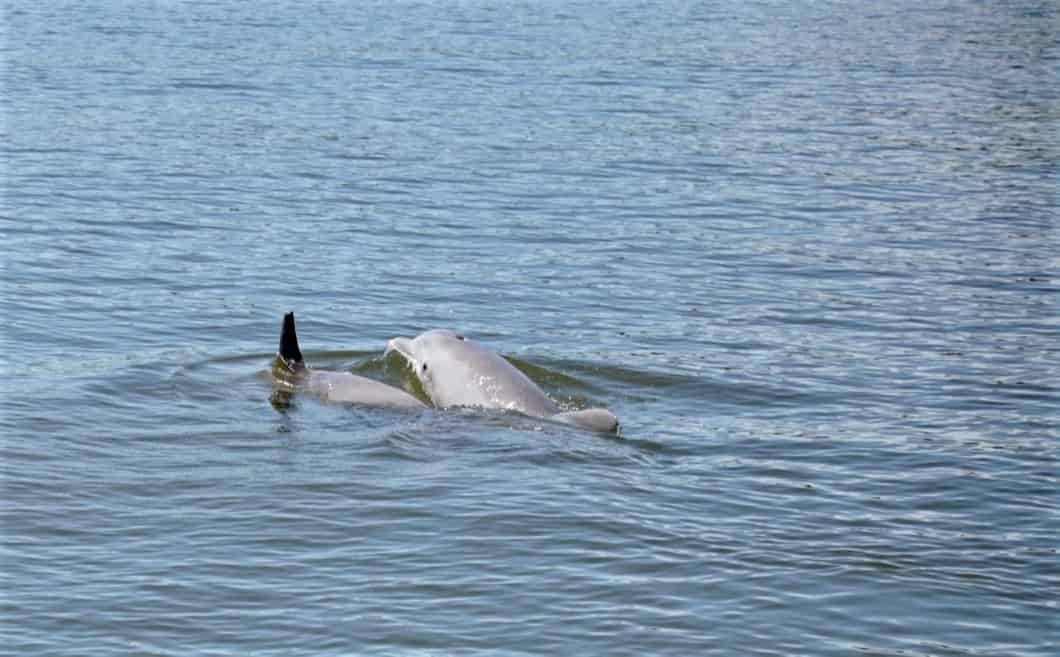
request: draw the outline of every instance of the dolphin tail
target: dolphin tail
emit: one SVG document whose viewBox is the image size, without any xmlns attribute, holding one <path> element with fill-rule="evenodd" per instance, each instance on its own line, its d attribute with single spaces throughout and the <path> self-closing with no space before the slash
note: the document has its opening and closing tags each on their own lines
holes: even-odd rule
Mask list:
<svg viewBox="0 0 1060 657">
<path fill-rule="evenodd" d="M 591 408 L 583 410 L 564 412 L 553 415 L 552 419 L 592 431 L 606 433 L 614 433 L 618 431 L 619 423 L 618 418 L 608 410 L 601 408 Z"/>
<path fill-rule="evenodd" d="M 297 372 L 305 368 L 305 364 L 298 343 L 293 312 L 289 312 L 284 315 L 281 332 L 278 351 L 278 359 L 287 370 Z"/>
</svg>

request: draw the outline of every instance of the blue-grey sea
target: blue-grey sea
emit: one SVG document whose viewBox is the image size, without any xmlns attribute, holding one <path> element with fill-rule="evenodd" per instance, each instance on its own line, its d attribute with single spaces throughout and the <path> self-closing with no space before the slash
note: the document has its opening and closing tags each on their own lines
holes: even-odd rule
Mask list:
<svg viewBox="0 0 1060 657">
<path fill-rule="evenodd" d="M 805 2 L 719 0 L 240 2 L 6 0 L 0 16 L 2 309 L 0 313 L 0 654 L 38 656 L 730 656 L 1056 657 L 1060 647 L 1060 6 L 1054 0 Z M 294 310 L 308 364 L 407 385 L 400 362 L 383 354 L 388 338 L 442 326 L 462 331 L 512 359 L 564 408 L 610 407 L 622 422 L 613 436 L 513 414 L 464 409 L 406 412 L 279 395 L 268 377 L 283 313 Z"/>
</svg>

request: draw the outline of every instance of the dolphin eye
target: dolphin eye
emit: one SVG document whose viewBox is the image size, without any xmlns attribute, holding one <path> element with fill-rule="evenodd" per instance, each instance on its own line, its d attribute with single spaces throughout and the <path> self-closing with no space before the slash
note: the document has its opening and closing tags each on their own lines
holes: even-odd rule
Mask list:
<svg viewBox="0 0 1060 657">
<path fill-rule="evenodd" d="M 428 366 L 426 362 L 424 362 L 421 367 L 421 371 L 426 372 L 428 368 Z"/>
<path fill-rule="evenodd" d="M 456 338 L 461 341 L 463 341 L 465 340 L 465 336 L 461 335 L 456 335 Z"/>
</svg>

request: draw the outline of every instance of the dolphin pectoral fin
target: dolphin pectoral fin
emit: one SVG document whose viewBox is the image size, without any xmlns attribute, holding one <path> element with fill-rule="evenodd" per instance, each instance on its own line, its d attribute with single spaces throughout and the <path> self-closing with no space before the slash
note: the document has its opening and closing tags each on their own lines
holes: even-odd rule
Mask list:
<svg viewBox="0 0 1060 657">
<path fill-rule="evenodd" d="M 284 315 L 277 355 L 272 364 L 271 373 L 276 382 L 287 385 L 294 385 L 302 379 L 307 370 L 298 344 L 293 311 Z"/>
<path fill-rule="evenodd" d="M 551 419 L 595 432 L 612 433 L 617 432 L 619 424 L 618 418 L 612 413 L 606 409 L 600 408 L 591 408 L 583 410 L 564 412 L 553 415 Z"/>
<path fill-rule="evenodd" d="M 294 370 L 304 366 L 304 361 L 298 343 L 293 312 L 289 312 L 284 315 L 278 350 L 278 356 L 282 359 L 289 369 Z"/>
</svg>

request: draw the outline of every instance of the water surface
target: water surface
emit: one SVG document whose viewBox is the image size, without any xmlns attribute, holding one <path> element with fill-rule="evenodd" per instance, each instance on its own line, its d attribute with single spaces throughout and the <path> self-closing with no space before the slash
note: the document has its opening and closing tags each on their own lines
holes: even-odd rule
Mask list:
<svg viewBox="0 0 1060 657">
<path fill-rule="evenodd" d="M 144 3 L 97 0 L 69 5 L 16 2 L 4 8 L 2 157 L 3 393 L 0 408 L 0 639 L 12 655 L 176 655 L 1054 655 L 1058 646 L 1060 370 L 1057 8 L 1053 2 L 743 3 L 646 2 Z M 564 406 L 607 405 L 622 418 L 619 436 L 599 436 L 531 418 L 475 411 L 402 412 L 321 404 L 304 396 L 277 403 L 267 376 L 283 311 L 296 311 L 304 350 L 311 363 L 400 383 L 400 367 L 381 356 L 388 338 L 442 325 L 463 331 L 512 358 Z"/>
</svg>

